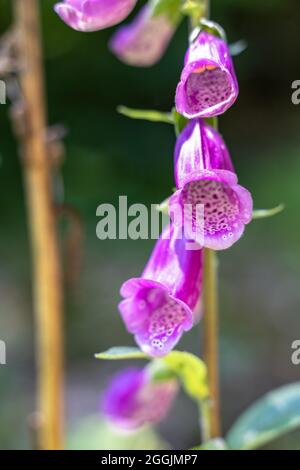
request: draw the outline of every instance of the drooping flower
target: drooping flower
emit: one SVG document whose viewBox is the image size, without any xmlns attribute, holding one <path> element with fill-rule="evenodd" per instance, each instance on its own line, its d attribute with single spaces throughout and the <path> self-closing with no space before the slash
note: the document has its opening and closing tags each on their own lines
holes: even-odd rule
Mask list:
<svg viewBox="0 0 300 470">
<path fill-rule="evenodd" d="M 109 421 L 117 426 L 128 429 L 134 429 L 148 423 L 156 423 L 164 419 L 168 412 L 175 398 L 178 388 L 178 384 L 176 379 L 153 381 L 147 369 L 133 368 L 129 368 L 118 373 L 112 380 L 104 394 L 102 401 L 102 411 Z"/>
<path fill-rule="evenodd" d="M 235 101 L 238 95 L 238 84 L 228 46 L 225 41 L 209 33 L 202 31 L 189 48 L 186 55 L 184 68 L 181 75 L 181 79 L 176 92 L 176 108 L 179 113 L 190 119 L 195 118 L 216 116 L 225 112 Z"/>
<path fill-rule="evenodd" d="M 132 66 L 145 67 L 152 66 L 160 60 L 164 53 L 175 31 L 177 21 L 172 20 L 165 14 L 154 14 L 150 3 L 144 6 L 130 25 L 121 26 L 113 36 L 110 42 L 110 47 L 113 53 L 122 61 Z"/>
<path fill-rule="evenodd" d="M 76 30 L 86 32 L 96 31 L 110 27 L 124 20 L 130 13 L 138 0 L 64 0 L 56 4 L 54 8 L 56 12 L 66 24 Z"/>
<path fill-rule="evenodd" d="M 243 234 L 245 225 L 251 221 L 253 209 L 252 198 L 250 192 L 238 184 L 238 180 L 227 148 L 219 133 L 203 121 L 194 119 L 190 122 L 181 133 L 177 141 L 175 151 L 175 178 L 177 190 L 171 198 L 170 203 L 170 213 L 173 218 L 174 208 L 181 207 L 182 211 L 186 212 L 186 207 L 191 207 L 190 216 L 188 211 L 182 218 L 186 223 L 186 230 L 185 235 L 206 247 L 216 250 L 226 249 L 233 245 Z M 196 224 L 200 223 L 196 215 L 197 205 L 202 205 L 204 212 L 204 219 L 202 223 L 203 230 L 197 231 Z M 200 232 L 201 238 L 197 238 Z"/>
<path fill-rule="evenodd" d="M 144 352 L 152 356 L 162 356 L 169 352 L 179 340 L 184 331 L 190 330 L 197 319 L 198 306 L 201 292 L 202 272 L 202 250 L 198 249 L 190 249 L 186 239 L 181 235 L 183 230 L 168 226 L 157 243 L 141 277 L 131 279 L 125 282 L 121 289 L 121 294 L 125 299 L 119 305 L 119 309 L 128 331 L 134 334 L 136 342 Z"/>
</svg>

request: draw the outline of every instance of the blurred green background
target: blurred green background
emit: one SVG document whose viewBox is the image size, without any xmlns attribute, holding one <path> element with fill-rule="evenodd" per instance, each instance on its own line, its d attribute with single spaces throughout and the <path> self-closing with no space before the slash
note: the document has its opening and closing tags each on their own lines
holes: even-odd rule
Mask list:
<svg viewBox="0 0 300 470">
<path fill-rule="evenodd" d="M 79 281 L 74 288 L 66 290 L 65 327 L 66 378 L 66 405 L 69 430 L 74 431 L 83 417 L 98 413 L 101 392 L 111 373 L 125 365 L 100 363 L 93 359 L 94 353 L 119 344 L 134 344 L 118 315 L 119 288 L 124 280 L 141 272 L 153 245 L 153 241 L 99 241 L 96 237 L 96 207 L 103 202 L 117 203 L 119 195 L 128 195 L 129 203 L 140 202 L 148 205 L 158 203 L 168 196 L 174 184 L 172 157 L 175 139 L 171 126 L 129 120 L 115 113 L 117 105 L 168 110 L 174 105 L 174 94 L 187 44 L 187 23 L 182 24 L 162 62 L 150 69 L 130 68 L 119 62 L 106 48 L 112 30 L 89 34 L 76 33 L 62 23 L 52 10 L 55 0 L 41 0 L 50 124 L 63 123 L 69 131 L 66 140 L 66 160 L 63 167 L 66 201 L 80 212 L 85 229 L 83 265 Z M 212 0 L 212 18 L 224 26 L 230 43 L 244 38 L 249 48 L 234 60 L 240 84 L 239 101 L 221 118 L 220 127 L 229 147 L 242 184 L 252 191 L 256 208 L 269 208 L 282 202 L 286 204 L 286 211 L 273 218 L 254 222 L 247 228 L 245 237 L 231 249 L 220 254 L 221 361 L 222 412 L 225 431 L 252 401 L 271 389 L 299 379 L 300 368 L 291 364 L 291 342 L 300 338 L 299 304 L 300 298 L 299 280 L 300 266 L 299 207 L 300 145 L 299 128 L 300 108 L 291 103 L 291 82 L 300 78 L 299 53 L 299 26 L 300 4 L 295 0 L 251 0 Z M 0 368 L 0 449 L 27 448 L 31 446 L 27 426 L 27 417 L 34 409 L 34 332 L 31 287 L 31 268 L 22 179 L 16 144 L 8 118 L 9 104 L 0 107 L 0 227 L 0 338 L 7 343 L 7 366 Z M 198 426 L 194 405 L 181 395 L 170 416 L 159 428 L 164 440 L 175 448 L 188 448 L 198 443 Z M 199 326 L 183 337 L 179 347 L 199 354 L 201 349 Z M 4 32 L 11 23 L 12 0 L 0 0 L 0 33 Z M 274 443 L 273 448 L 300 448 L 300 432 Z"/>
</svg>

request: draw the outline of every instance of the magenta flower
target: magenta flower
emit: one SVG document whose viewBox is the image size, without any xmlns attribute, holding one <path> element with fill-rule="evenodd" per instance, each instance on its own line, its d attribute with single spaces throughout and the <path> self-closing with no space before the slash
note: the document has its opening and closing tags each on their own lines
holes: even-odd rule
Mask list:
<svg viewBox="0 0 300 470">
<path fill-rule="evenodd" d="M 80 31 L 89 32 L 104 29 L 114 25 L 125 19 L 130 13 L 138 0 L 65 0 L 55 5 L 54 9 L 64 22 L 74 29 Z"/>
<path fill-rule="evenodd" d="M 225 112 L 234 102 L 238 95 L 238 84 L 229 50 L 227 44 L 221 39 L 213 35 L 206 32 L 201 32 L 197 38 L 191 45 L 188 50 L 185 59 L 185 65 L 181 75 L 181 79 L 176 92 L 176 108 L 178 112 L 188 118 L 210 117 L 219 115 Z"/>
<path fill-rule="evenodd" d="M 182 218 L 185 222 L 185 235 L 206 247 L 216 250 L 226 249 L 233 245 L 243 234 L 245 225 L 251 221 L 253 209 L 252 197 L 248 190 L 239 185 L 236 173 L 235 173 L 227 147 L 218 132 L 200 120 L 192 120 L 181 133 L 177 141 L 175 151 L 175 179 L 178 190 L 170 199 L 170 213 L 172 219 L 179 206 L 185 214 Z M 197 231 L 198 218 L 196 216 L 197 205 L 203 205 L 204 211 L 204 220 L 200 221 L 203 231 Z M 191 207 L 192 211 L 186 213 L 186 207 Z M 201 239 L 198 238 L 198 233 L 201 233 Z"/>
<path fill-rule="evenodd" d="M 138 14 L 131 24 L 120 27 L 118 31 L 113 36 L 110 42 L 110 47 L 113 53 L 122 61 L 129 65 L 143 67 L 152 66 L 160 60 L 164 53 L 175 31 L 175 24 L 164 14 L 152 16 L 152 9 L 149 5 L 145 5 Z"/>
<path fill-rule="evenodd" d="M 102 410 L 105 416 L 114 424 L 120 427 L 128 429 L 133 429 L 141 426 L 147 423 L 156 423 L 165 418 L 175 398 L 178 388 L 178 384 L 175 379 L 171 379 L 163 381 L 153 381 L 147 369 L 129 368 L 118 373 L 114 378 L 105 392 L 102 401 Z"/>
<path fill-rule="evenodd" d="M 173 227 L 167 227 L 158 241 L 141 277 L 131 279 L 125 282 L 121 289 L 121 294 L 125 299 L 119 305 L 120 312 L 129 332 L 134 334 L 136 342 L 145 353 L 152 356 L 162 356 L 169 352 L 179 340 L 184 331 L 191 329 L 196 320 L 196 312 L 201 292 L 202 272 L 202 251 L 198 249 L 194 250 L 189 249 L 188 243 L 179 230 Z"/>
</svg>

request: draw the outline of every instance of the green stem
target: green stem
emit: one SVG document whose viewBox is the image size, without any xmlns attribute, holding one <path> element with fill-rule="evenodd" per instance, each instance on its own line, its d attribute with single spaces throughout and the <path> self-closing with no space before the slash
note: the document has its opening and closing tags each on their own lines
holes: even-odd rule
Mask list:
<svg viewBox="0 0 300 470">
<path fill-rule="evenodd" d="M 208 382 L 210 394 L 210 399 L 208 405 L 208 411 L 204 415 L 203 419 L 207 419 L 210 424 L 205 426 L 209 428 L 209 438 L 219 437 L 221 434 L 220 411 L 219 386 L 218 353 L 218 326 L 219 321 L 218 314 L 218 298 L 217 293 L 218 289 L 217 282 L 217 259 L 216 254 L 213 250 L 205 249 L 204 254 L 204 280 L 203 303 L 204 310 L 203 325 L 203 340 L 204 358 L 208 372 Z"/>
<path fill-rule="evenodd" d="M 218 352 L 218 324 L 219 320 L 218 315 L 217 262 L 216 252 L 205 248 L 204 253 L 204 279 L 203 302 L 204 317 L 203 320 L 203 345 L 204 358 L 208 372 L 208 382 L 210 393 L 210 399 L 201 402 L 200 407 L 202 438 L 204 442 L 215 437 L 219 437 L 221 433 L 220 410 L 219 387 Z M 209 19 L 210 13 L 210 0 L 198 0 L 202 7 L 195 15 L 191 15 L 191 27 L 194 28 L 198 26 L 201 18 Z M 218 119 L 215 117 L 208 120 L 208 123 L 217 130 L 218 128 Z"/>
<path fill-rule="evenodd" d="M 186 8 L 187 6 L 189 12 L 190 18 L 191 29 L 193 29 L 199 26 L 199 23 L 202 18 L 207 18 L 209 15 L 209 0 L 190 0 L 190 4 L 187 0 L 186 4 Z"/>
<path fill-rule="evenodd" d="M 202 0 L 203 5 L 204 9 L 204 12 L 203 16 L 208 19 L 210 16 L 210 0 Z"/>
<path fill-rule="evenodd" d="M 200 425 L 201 433 L 201 438 L 204 443 L 210 440 L 211 435 L 210 428 L 210 401 L 211 400 L 207 399 L 205 400 L 201 400 L 199 404 Z"/>
</svg>

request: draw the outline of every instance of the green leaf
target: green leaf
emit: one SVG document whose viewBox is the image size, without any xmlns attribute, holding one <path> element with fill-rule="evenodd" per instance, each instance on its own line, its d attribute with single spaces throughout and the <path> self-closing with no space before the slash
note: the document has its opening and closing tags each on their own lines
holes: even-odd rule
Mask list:
<svg viewBox="0 0 300 470">
<path fill-rule="evenodd" d="M 280 213 L 285 209 L 285 205 L 283 204 L 279 204 L 279 205 L 273 208 L 269 209 L 262 209 L 254 210 L 253 213 L 253 220 L 266 218 L 271 217 Z"/>
<path fill-rule="evenodd" d="M 288 385 L 269 393 L 255 403 L 238 419 L 229 432 L 226 439 L 230 448 L 236 450 L 257 449 L 281 436 L 294 430 L 300 426 L 300 382 Z"/>
<path fill-rule="evenodd" d="M 143 120 L 147 120 L 153 122 L 161 122 L 170 124 L 174 124 L 173 117 L 171 113 L 166 113 L 154 110 L 146 110 L 134 109 L 123 106 L 118 106 L 117 110 L 120 114 L 133 119 Z"/>
<path fill-rule="evenodd" d="M 181 17 L 180 7 L 181 3 L 182 0 L 152 0 L 152 2 L 150 2 L 150 8 L 152 8 L 152 16 L 156 16 L 163 15 L 167 16 L 170 21 L 174 24 L 176 25 L 179 21 Z"/>
<path fill-rule="evenodd" d="M 187 394 L 188 394 L 198 402 L 207 398 L 209 394 L 207 379 L 207 370 L 204 362 L 192 354 L 187 352 L 173 351 L 161 359 L 170 370 L 171 368 L 180 380 Z"/>
<path fill-rule="evenodd" d="M 94 356 L 98 359 L 107 360 L 113 360 L 134 359 L 147 359 L 148 357 L 147 355 L 137 348 L 131 347 L 113 347 L 102 353 L 97 354 Z"/>
<path fill-rule="evenodd" d="M 117 109 L 118 113 L 123 115 L 132 119 L 142 120 L 146 120 L 152 122 L 160 122 L 174 125 L 175 127 L 176 136 L 178 136 L 188 123 L 190 121 L 183 116 L 177 112 L 174 107 L 170 113 L 153 110 L 147 110 L 135 109 L 124 106 L 119 106 Z"/>
<path fill-rule="evenodd" d="M 218 438 L 210 440 L 203 444 L 194 448 L 193 450 L 229 450 L 227 445 L 225 441 L 224 440 L 220 438 Z"/>
<path fill-rule="evenodd" d="M 148 364 L 147 369 L 147 370 L 150 375 L 152 380 L 157 382 L 168 381 L 172 379 L 177 379 L 177 377 L 176 373 L 167 366 L 163 360 L 159 359 L 154 359 Z"/>
</svg>

